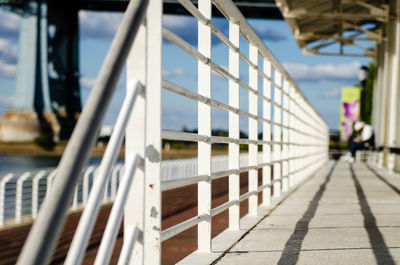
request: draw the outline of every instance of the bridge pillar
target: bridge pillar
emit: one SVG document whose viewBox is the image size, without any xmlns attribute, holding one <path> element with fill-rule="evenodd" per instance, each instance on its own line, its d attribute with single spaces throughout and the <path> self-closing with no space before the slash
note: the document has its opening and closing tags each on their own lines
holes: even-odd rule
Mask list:
<svg viewBox="0 0 400 265">
<path fill-rule="evenodd" d="M 50 102 L 47 66 L 47 5 L 43 2 L 37 2 L 31 1 L 25 7 L 21 19 L 18 66 L 14 99 L 10 110 L 2 116 L 0 124 L 0 140 L 5 141 L 30 141 L 40 134 L 53 134 L 56 141 L 58 136 L 59 126 L 56 117 L 51 111 Z"/>
<path fill-rule="evenodd" d="M 0 141 L 31 141 L 36 137 L 43 134 L 52 136 L 54 140 L 69 138 L 81 110 L 79 79 L 78 10 L 77 6 L 67 3 L 42 0 L 36 1 L 31 0 L 23 8 L 20 31 L 18 66 L 14 99 L 10 110 L 3 115 L 0 124 Z"/>
</svg>

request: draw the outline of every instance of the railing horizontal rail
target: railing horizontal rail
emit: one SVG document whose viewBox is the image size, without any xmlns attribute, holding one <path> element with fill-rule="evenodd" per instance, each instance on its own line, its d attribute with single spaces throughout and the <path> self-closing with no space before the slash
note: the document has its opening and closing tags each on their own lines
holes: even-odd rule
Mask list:
<svg viewBox="0 0 400 265">
<path fill-rule="evenodd" d="M 162 231 L 161 234 L 161 242 L 165 241 L 178 234 L 198 224 L 202 221 L 207 219 L 209 217 L 206 215 L 202 215 L 200 216 L 196 216 L 171 227 Z"/>
<path fill-rule="evenodd" d="M 239 203 L 239 202 L 235 200 L 233 201 L 229 201 L 218 206 L 212 209 L 211 210 L 211 217 L 213 217 L 223 212 L 231 207 L 235 205 L 238 205 Z"/>
<path fill-rule="evenodd" d="M 190 178 L 172 180 L 163 182 L 161 185 L 162 192 L 163 191 L 178 188 L 194 184 L 196 184 L 201 181 L 205 181 L 210 179 L 210 177 L 206 175 L 200 175 L 202 176 L 188 177 Z"/>
</svg>

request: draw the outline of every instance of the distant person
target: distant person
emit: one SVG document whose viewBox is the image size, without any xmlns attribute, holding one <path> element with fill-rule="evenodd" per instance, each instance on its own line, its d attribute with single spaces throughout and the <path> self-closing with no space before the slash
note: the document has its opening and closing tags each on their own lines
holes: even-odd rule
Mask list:
<svg viewBox="0 0 400 265">
<path fill-rule="evenodd" d="M 366 124 L 362 121 L 357 121 L 354 125 L 354 131 L 355 133 L 351 143 L 349 143 L 349 151 L 345 157 L 344 156 L 344 160 L 349 161 L 347 162 L 353 163 L 355 158 L 356 153 L 358 150 L 362 150 L 368 148 L 374 147 L 375 145 L 375 137 L 373 127 L 367 124 Z"/>
</svg>

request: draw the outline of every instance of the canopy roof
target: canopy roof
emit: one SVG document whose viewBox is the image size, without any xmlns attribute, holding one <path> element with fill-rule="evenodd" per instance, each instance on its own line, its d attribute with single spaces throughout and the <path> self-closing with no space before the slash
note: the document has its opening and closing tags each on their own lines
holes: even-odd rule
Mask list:
<svg viewBox="0 0 400 265">
<path fill-rule="evenodd" d="M 381 43 L 383 36 L 383 28 L 390 18 L 389 11 L 389 0 L 276 0 L 283 16 L 288 23 L 300 48 L 303 48 L 306 53 L 332 55 L 366 56 L 375 57 L 374 43 Z M 345 47 L 349 45 L 358 49 L 350 49 Z"/>
<path fill-rule="evenodd" d="M 233 0 L 245 17 L 250 18 L 282 19 L 281 13 L 274 0 Z M 82 9 L 100 11 L 115 11 L 124 12 L 130 0 L 57 0 L 60 2 L 68 3 L 70 8 Z M 164 13 L 169 14 L 179 14 L 188 15 L 188 13 L 177 0 L 163 0 L 163 5 Z M 23 8 L 26 4 L 33 0 L 0 0 L 0 6 L 10 7 L 17 10 Z M 218 9 L 213 6 L 213 15 L 222 16 Z M 196 5 L 197 5 L 198 0 L 190 0 Z"/>
</svg>

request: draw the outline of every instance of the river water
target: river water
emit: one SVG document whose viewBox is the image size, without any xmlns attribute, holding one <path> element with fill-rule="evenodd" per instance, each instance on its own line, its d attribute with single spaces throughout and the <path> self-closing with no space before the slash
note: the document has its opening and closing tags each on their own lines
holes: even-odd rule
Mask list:
<svg viewBox="0 0 400 265">
<path fill-rule="evenodd" d="M 30 170 L 45 168 L 52 168 L 57 166 L 61 158 L 53 157 L 40 157 L 18 156 L 8 156 L 0 155 L 0 175 L 3 175 L 7 173 L 14 172 L 22 172 Z M 100 158 L 92 158 L 88 164 L 99 164 L 101 160 Z"/>
</svg>

